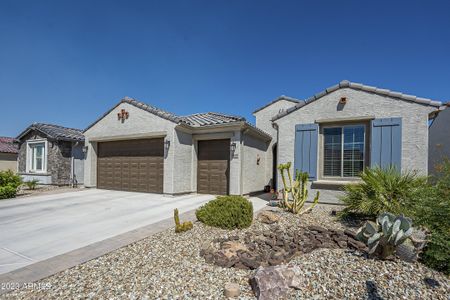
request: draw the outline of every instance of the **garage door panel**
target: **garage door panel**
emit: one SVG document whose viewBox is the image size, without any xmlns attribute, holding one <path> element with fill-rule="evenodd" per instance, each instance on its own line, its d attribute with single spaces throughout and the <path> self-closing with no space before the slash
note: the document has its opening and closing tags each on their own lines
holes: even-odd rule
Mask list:
<svg viewBox="0 0 450 300">
<path fill-rule="evenodd" d="M 150 139 L 123 141 L 99 143 L 98 152 L 97 177 L 97 186 L 101 188 L 117 190 L 145 192 L 163 193 L 163 179 L 164 149 L 163 138 L 160 139 Z"/>
<path fill-rule="evenodd" d="M 197 189 L 199 193 L 218 194 L 228 194 L 229 184 L 230 145 L 230 140 L 213 140 L 209 141 L 199 141 L 198 146 L 198 158 L 197 181 Z"/>
</svg>

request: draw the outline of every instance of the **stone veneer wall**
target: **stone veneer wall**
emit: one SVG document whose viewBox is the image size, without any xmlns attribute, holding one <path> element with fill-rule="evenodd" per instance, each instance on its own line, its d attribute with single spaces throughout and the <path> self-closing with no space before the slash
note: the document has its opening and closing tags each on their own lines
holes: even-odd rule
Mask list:
<svg viewBox="0 0 450 300">
<path fill-rule="evenodd" d="M 72 142 L 62 141 L 53 141 L 49 139 L 44 135 L 36 131 L 32 131 L 20 140 L 18 159 L 18 172 L 21 174 L 26 174 L 26 154 L 27 152 L 26 141 L 31 140 L 44 139 L 48 139 L 47 160 L 47 174 L 51 175 L 51 183 L 58 185 L 70 185 L 71 157 Z"/>
</svg>

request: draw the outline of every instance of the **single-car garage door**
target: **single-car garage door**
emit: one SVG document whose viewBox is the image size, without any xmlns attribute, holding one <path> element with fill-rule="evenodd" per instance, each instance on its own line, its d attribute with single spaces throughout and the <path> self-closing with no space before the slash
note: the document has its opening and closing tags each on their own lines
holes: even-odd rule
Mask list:
<svg viewBox="0 0 450 300">
<path fill-rule="evenodd" d="M 97 174 L 97 187 L 103 189 L 157 193 L 163 193 L 163 187 L 164 144 L 164 138 L 157 138 L 153 139 L 147 139 L 101 142 L 98 145 Z"/>
<path fill-rule="evenodd" d="M 214 194 L 219 195 L 225 195 L 229 193 L 229 177 L 230 155 L 230 139 L 218 140 L 198 141 L 198 157 L 197 180 L 197 189 L 198 193 Z"/>
</svg>

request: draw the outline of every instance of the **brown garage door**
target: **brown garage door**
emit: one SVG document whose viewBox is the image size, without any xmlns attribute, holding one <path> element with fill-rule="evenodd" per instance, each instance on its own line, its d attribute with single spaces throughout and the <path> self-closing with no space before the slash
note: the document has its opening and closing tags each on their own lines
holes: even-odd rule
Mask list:
<svg viewBox="0 0 450 300">
<path fill-rule="evenodd" d="M 197 189 L 198 193 L 214 194 L 219 195 L 224 195 L 229 193 L 229 177 L 230 155 L 230 139 L 225 140 L 220 140 L 198 141 L 198 158 L 197 181 Z"/>
<path fill-rule="evenodd" d="M 163 192 L 164 138 L 158 138 L 156 139 L 145 139 L 107 142 L 102 142 L 98 144 L 97 181 L 97 187 L 104 189 L 142 192 L 161 193 Z"/>
</svg>

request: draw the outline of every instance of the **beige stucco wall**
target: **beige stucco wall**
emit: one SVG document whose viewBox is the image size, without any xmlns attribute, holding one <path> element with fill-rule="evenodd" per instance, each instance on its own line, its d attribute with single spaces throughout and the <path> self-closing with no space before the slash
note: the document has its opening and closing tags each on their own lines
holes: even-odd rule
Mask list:
<svg viewBox="0 0 450 300">
<path fill-rule="evenodd" d="M 17 172 L 17 160 L 18 154 L 10 153 L 0 153 L 0 171 L 11 170 L 15 172 Z"/>
<path fill-rule="evenodd" d="M 170 140 L 171 145 L 165 154 L 164 163 L 164 182 L 163 191 L 170 194 L 179 192 L 179 188 L 175 187 L 174 182 L 174 151 L 178 143 L 174 141 L 176 123 L 162 118 L 127 103 L 122 103 L 85 132 L 85 143 L 88 147 L 88 150 L 85 164 L 84 183 L 87 187 L 96 187 L 97 165 L 97 156 L 96 149 L 98 141 L 116 140 L 123 139 L 160 137 L 164 136 L 166 140 Z M 129 118 L 122 122 L 117 118 L 117 114 L 121 109 L 125 109 L 129 114 Z"/>
<path fill-rule="evenodd" d="M 314 123 L 319 120 L 334 119 L 340 119 L 360 117 L 388 118 L 397 117 L 402 117 L 402 155 L 401 166 L 403 171 L 410 170 L 416 170 L 423 174 L 427 174 L 428 144 L 428 114 L 436 109 L 435 108 L 415 103 L 361 91 L 354 90 L 349 88 L 344 88 L 331 93 L 277 120 L 276 123 L 279 127 L 278 148 L 278 158 L 280 163 L 293 162 L 294 158 L 295 124 L 303 124 Z M 341 97 L 347 97 L 347 103 L 342 110 L 338 110 L 338 103 Z"/>
<path fill-rule="evenodd" d="M 88 147 L 84 171 L 84 184 L 88 187 L 96 187 L 97 165 L 97 143 L 103 141 L 137 138 L 147 138 L 164 136 L 166 141 L 170 140 L 170 148 L 166 150 L 164 162 L 164 193 L 172 194 L 196 192 L 197 188 L 197 141 L 212 139 L 230 139 L 230 143 L 236 143 L 236 149 L 234 153 L 230 153 L 230 194 L 242 195 L 243 187 L 243 178 L 241 162 L 246 150 L 242 144 L 242 133 L 240 127 L 205 129 L 204 128 L 193 131 L 180 126 L 173 122 L 162 118 L 127 103 L 121 103 L 120 105 L 85 132 L 85 143 Z M 122 122 L 117 119 L 117 114 L 122 108 L 129 112 L 129 118 Z"/>
<path fill-rule="evenodd" d="M 266 154 L 268 150 L 269 142 L 266 142 L 247 133 L 243 134 L 243 148 L 244 148 L 242 160 L 242 177 L 243 183 L 242 193 L 245 194 L 262 191 L 265 185 L 270 184 L 265 172 L 266 166 Z M 259 163 L 257 162 L 259 157 Z"/>
<path fill-rule="evenodd" d="M 269 145 L 265 154 L 265 166 L 264 173 L 266 184 L 270 184 L 272 178 L 273 172 L 273 157 L 272 148 L 277 141 L 277 131 L 272 125 L 272 118 L 280 112 L 296 105 L 296 103 L 290 101 L 284 100 L 280 100 L 268 106 L 261 110 L 254 113 L 256 127 L 271 135 L 272 139 Z"/>
</svg>

